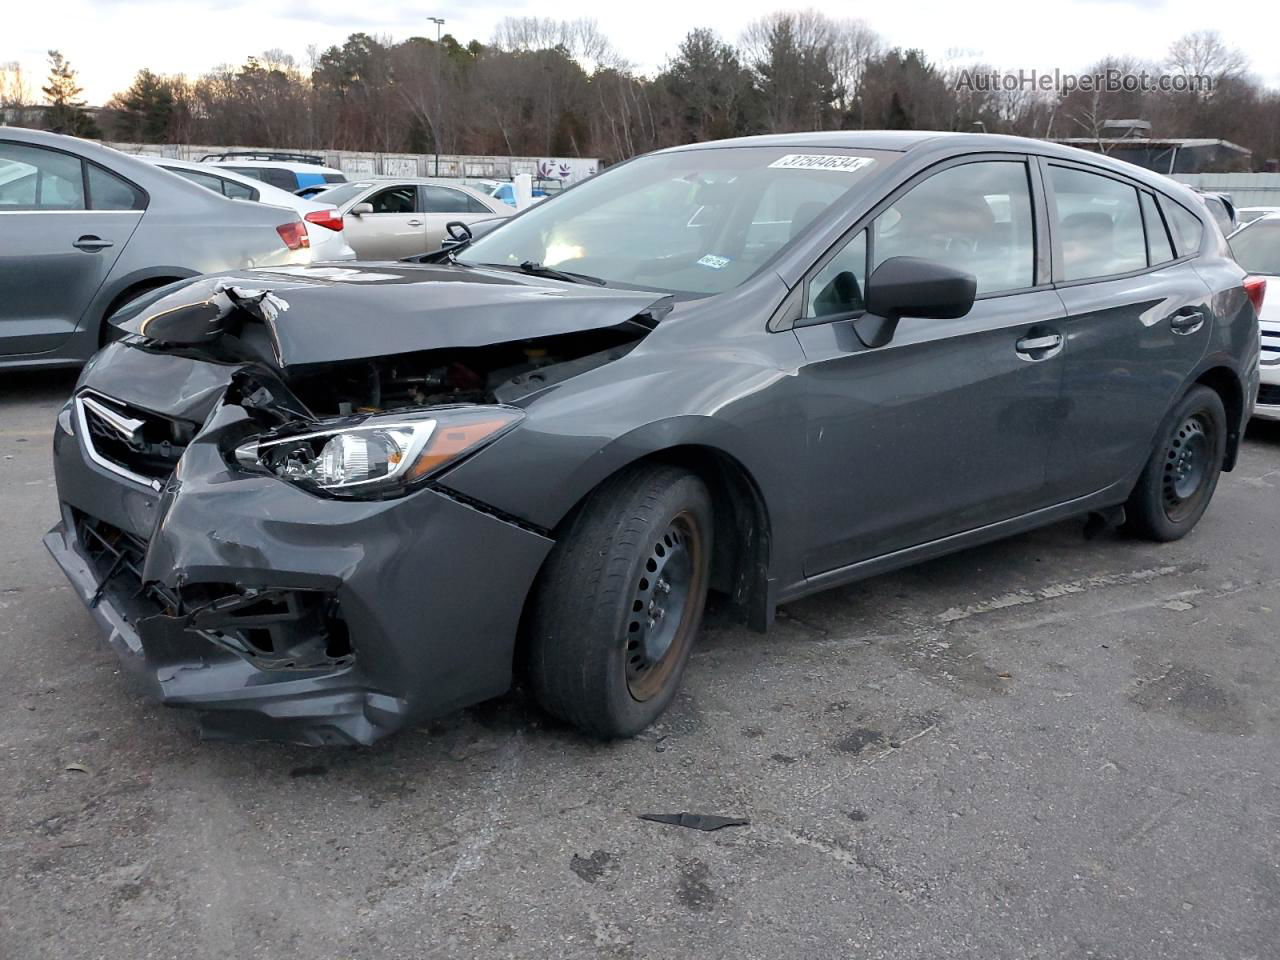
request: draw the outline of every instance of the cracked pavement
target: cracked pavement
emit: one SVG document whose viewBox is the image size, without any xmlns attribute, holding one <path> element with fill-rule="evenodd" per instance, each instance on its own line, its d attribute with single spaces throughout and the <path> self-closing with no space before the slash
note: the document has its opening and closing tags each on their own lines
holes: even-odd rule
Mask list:
<svg viewBox="0 0 1280 960">
<path fill-rule="evenodd" d="M 354 958 L 459 957 L 1272 958 L 1280 919 L 1280 424 L 1254 424 L 1235 474 L 1225 475 L 1201 527 L 1180 544 L 1154 545 L 1107 534 L 1088 542 L 1071 522 L 787 605 L 768 636 L 731 624 L 713 607 L 680 697 L 661 724 L 634 741 L 599 745 L 545 718 L 519 692 L 359 751 L 198 742 L 186 717 L 129 694 L 86 614 L 38 543 L 57 513 L 48 448 L 52 420 L 74 379 L 66 374 L 6 374 L 0 389 L 0 476 L 5 492 L 0 544 L 0 958 Z M 684 811 L 746 817 L 750 825 L 704 832 L 639 820 L 638 814 Z"/>
</svg>

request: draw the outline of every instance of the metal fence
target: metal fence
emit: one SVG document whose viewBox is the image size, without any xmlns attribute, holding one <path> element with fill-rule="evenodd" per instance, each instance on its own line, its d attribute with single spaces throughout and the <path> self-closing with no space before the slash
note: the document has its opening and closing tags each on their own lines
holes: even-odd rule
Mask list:
<svg viewBox="0 0 1280 960">
<path fill-rule="evenodd" d="M 537 179 L 553 179 L 571 183 L 592 176 L 600 170 L 600 161 L 593 158 L 482 156 L 386 153 L 329 150 L 300 150 L 299 152 L 324 157 L 327 165 L 341 170 L 352 179 L 377 176 L 510 179 L 519 174 L 528 174 Z M 271 148 L 249 146 L 169 145 L 110 142 L 105 144 L 128 153 L 197 161 L 204 155 L 240 150 L 271 152 Z"/>
<path fill-rule="evenodd" d="M 1173 178 L 1201 190 L 1230 193 L 1236 207 L 1261 206 L 1280 206 L 1280 173 L 1204 173 L 1200 174 L 1175 174 Z"/>
</svg>

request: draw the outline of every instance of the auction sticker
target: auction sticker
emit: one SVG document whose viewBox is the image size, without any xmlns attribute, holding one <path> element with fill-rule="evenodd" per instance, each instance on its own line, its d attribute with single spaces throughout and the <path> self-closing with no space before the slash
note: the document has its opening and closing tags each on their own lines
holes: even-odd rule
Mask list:
<svg viewBox="0 0 1280 960">
<path fill-rule="evenodd" d="M 856 156 L 840 155 L 790 154 L 780 158 L 769 165 L 772 168 L 810 169 L 827 170 L 841 172 L 853 172 L 873 163 L 873 158 Z"/>
<path fill-rule="evenodd" d="M 700 265 L 714 269 L 722 269 L 731 262 L 730 258 L 720 256 L 711 254 L 707 254 L 695 262 Z"/>
</svg>

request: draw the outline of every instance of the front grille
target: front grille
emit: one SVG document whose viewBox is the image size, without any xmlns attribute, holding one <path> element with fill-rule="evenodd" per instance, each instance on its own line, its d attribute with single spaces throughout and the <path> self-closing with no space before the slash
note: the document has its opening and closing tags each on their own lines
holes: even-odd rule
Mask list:
<svg viewBox="0 0 1280 960">
<path fill-rule="evenodd" d="M 83 429 L 85 447 L 94 461 L 116 473 L 158 490 L 172 473 L 195 432 L 195 425 L 189 422 L 160 416 L 87 391 L 76 398 L 77 408 Z"/>
<path fill-rule="evenodd" d="M 133 599 L 142 599 L 157 611 L 173 612 L 180 608 L 179 600 L 157 584 L 143 585 L 142 576 L 147 544 L 144 539 L 82 512 L 73 510 L 76 535 L 97 576 L 99 584 L 97 591 L 90 601 L 91 606 L 96 605 L 108 588 L 123 591 Z"/>
<path fill-rule="evenodd" d="M 1262 384 L 1259 389 L 1257 402 L 1261 404 L 1272 405 L 1280 405 L 1280 385 Z"/>
</svg>

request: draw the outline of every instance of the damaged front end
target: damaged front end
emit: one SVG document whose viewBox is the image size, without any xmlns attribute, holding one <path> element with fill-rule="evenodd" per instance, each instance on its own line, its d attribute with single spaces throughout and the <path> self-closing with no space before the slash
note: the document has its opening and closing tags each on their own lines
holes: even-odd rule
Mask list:
<svg viewBox="0 0 1280 960">
<path fill-rule="evenodd" d="M 151 304 L 120 325 L 129 336 L 92 360 L 58 422 L 53 450 L 63 519 L 44 540 L 111 643 L 146 690 L 168 704 L 194 708 L 206 737 L 283 739 L 313 744 L 369 743 L 401 726 L 500 694 L 510 685 L 515 638 L 526 595 L 552 542 L 546 532 L 452 493 L 438 479 L 461 460 L 520 426 L 532 401 L 564 380 L 627 354 L 657 322 L 652 295 L 595 291 L 566 295 L 561 285 L 409 266 L 375 271 L 349 270 L 347 278 L 307 274 L 202 279 Z M 465 286 L 507 319 L 514 304 L 523 305 L 524 336 L 513 337 L 482 313 L 455 316 Z"/>
</svg>

